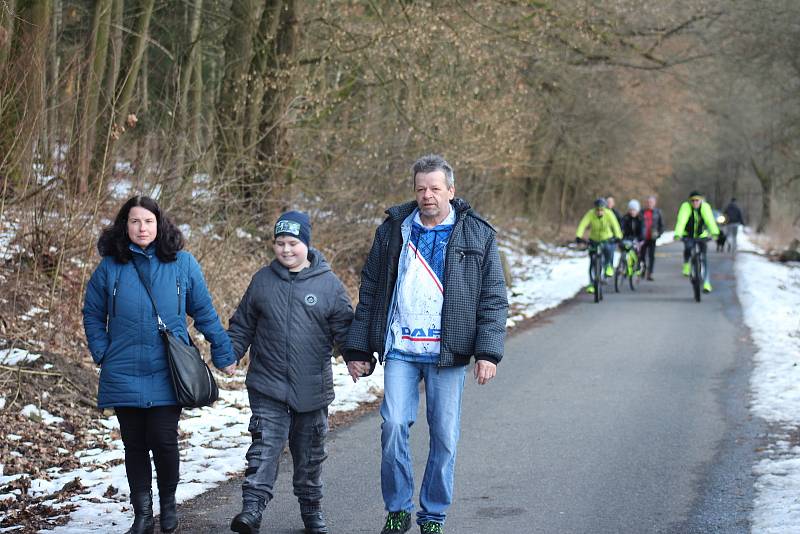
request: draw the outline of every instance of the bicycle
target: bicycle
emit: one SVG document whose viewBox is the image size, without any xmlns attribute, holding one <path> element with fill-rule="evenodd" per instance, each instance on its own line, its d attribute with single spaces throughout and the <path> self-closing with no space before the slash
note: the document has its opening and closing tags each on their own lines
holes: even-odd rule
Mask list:
<svg viewBox="0 0 800 534">
<path fill-rule="evenodd" d="M 710 240 L 707 238 L 684 238 L 682 239 L 692 239 L 692 248 L 690 258 L 690 282 L 692 286 L 694 298 L 696 302 L 701 302 L 701 298 L 703 286 L 703 282 L 705 278 L 705 271 L 703 259 L 703 253 L 701 243 Z"/>
<path fill-rule="evenodd" d="M 582 248 L 589 251 L 590 261 L 589 271 L 590 279 L 594 292 L 594 302 L 599 303 L 603 298 L 604 271 L 603 262 L 603 254 L 601 248 L 604 242 L 590 240 L 587 242 L 581 239 L 578 243 L 586 245 Z"/>
<path fill-rule="evenodd" d="M 615 292 L 619 292 L 620 285 L 624 284 L 624 278 L 628 279 L 629 286 L 632 291 L 636 291 L 642 275 L 642 270 L 639 256 L 633 242 L 629 240 L 623 240 L 621 243 L 621 256 L 614 273 L 614 280 Z"/>
</svg>

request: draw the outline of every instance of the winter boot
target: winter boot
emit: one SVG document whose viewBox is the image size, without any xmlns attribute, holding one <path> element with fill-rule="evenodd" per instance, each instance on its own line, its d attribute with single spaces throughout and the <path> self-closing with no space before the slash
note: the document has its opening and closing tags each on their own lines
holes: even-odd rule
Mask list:
<svg viewBox="0 0 800 534">
<path fill-rule="evenodd" d="M 266 500 L 252 496 L 248 496 L 243 499 L 243 507 L 241 512 L 234 517 L 231 523 L 231 530 L 240 534 L 258 534 L 260 527 L 263 512 L 266 506 Z"/>
<path fill-rule="evenodd" d="M 126 534 L 153 534 L 155 524 L 153 515 L 152 496 L 152 491 L 149 490 L 145 492 L 139 492 L 132 494 L 130 498 L 134 511 L 134 522 Z"/>
<path fill-rule="evenodd" d="M 177 515 L 175 495 L 175 491 L 174 489 L 170 491 L 159 492 L 159 497 L 160 513 L 159 520 L 162 533 L 168 534 L 174 532 L 177 528 L 178 519 Z"/>
<path fill-rule="evenodd" d="M 327 534 L 329 531 L 323 517 L 320 505 L 318 503 L 311 505 L 301 505 L 301 514 L 306 534 Z"/>
</svg>

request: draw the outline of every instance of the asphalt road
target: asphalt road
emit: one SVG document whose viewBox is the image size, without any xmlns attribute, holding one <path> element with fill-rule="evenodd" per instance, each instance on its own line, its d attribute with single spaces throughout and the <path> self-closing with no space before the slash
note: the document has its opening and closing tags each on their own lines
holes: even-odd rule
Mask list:
<svg viewBox="0 0 800 534">
<path fill-rule="evenodd" d="M 698 304 L 693 301 L 689 282 L 680 275 L 680 245 L 671 245 L 658 251 L 655 282 L 643 283 L 638 292 L 609 293 L 603 302 L 595 305 L 587 294 L 581 295 L 510 338 L 497 377 L 488 387 L 469 382 L 464 393 L 461 439 L 457 464 L 455 499 L 446 524 L 447 533 L 749 533 L 748 515 L 753 497 L 751 469 L 761 427 L 749 418 L 747 407 L 752 348 L 742 323 L 730 257 L 711 252 L 712 281 L 715 291 Z M 324 473 L 326 496 L 323 506 L 332 533 L 380 533 L 384 517 L 379 480 L 379 414 L 372 413 L 330 435 Z M 219 533 L 228 531 L 229 520 L 240 507 L 240 480 L 233 480 L 180 507 L 184 533 Z M 302 533 L 298 507 L 291 488 L 291 465 L 285 457 L 276 487 L 277 497 L 269 504 L 261 532 Z M 427 440 L 423 405 L 412 435 L 417 481 L 421 479 Z"/>
</svg>

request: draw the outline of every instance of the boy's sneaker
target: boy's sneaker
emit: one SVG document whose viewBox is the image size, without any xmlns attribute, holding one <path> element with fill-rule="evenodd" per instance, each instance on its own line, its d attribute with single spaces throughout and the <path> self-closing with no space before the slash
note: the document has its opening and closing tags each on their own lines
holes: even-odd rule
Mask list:
<svg viewBox="0 0 800 534">
<path fill-rule="evenodd" d="M 709 293 L 712 291 L 712 287 L 710 283 L 708 282 L 704 282 L 703 287 L 703 292 L 705 293 Z"/>
<path fill-rule="evenodd" d="M 691 272 L 691 268 L 690 263 L 687 262 L 683 264 L 683 268 L 682 270 L 683 276 L 687 276 L 686 277 L 690 276 Z"/>
<path fill-rule="evenodd" d="M 400 511 L 398 512 L 389 512 L 387 516 L 386 522 L 382 531 L 381 534 L 402 534 L 408 531 L 411 527 L 411 513 L 404 511 Z"/>
<path fill-rule="evenodd" d="M 420 525 L 420 530 L 421 534 L 443 534 L 443 524 L 432 521 L 426 521 Z"/>
<path fill-rule="evenodd" d="M 607 266 L 605 269 L 605 275 L 608 277 L 613 277 L 614 275 L 614 270 L 612 266 Z"/>
<path fill-rule="evenodd" d="M 586 292 L 590 294 L 594 294 L 595 292 L 595 290 L 594 285 L 590 285 L 586 287 Z"/>
</svg>

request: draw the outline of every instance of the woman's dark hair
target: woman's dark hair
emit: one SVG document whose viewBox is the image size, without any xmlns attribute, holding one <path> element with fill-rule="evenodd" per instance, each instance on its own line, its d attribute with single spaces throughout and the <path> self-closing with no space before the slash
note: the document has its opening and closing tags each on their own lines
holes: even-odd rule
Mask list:
<svg viewBox="0 0 800 534">
<path fill-rule="evenodd" d="M 124 264 L 132 259 L 132 254 L 129 248 L 130 241 L 127 229 L 127 224 L 130 210 L 134 207 L 141 207 L 151 212 L 156 216 L 157 228 L 157 234 L 154 242 L 156 256 L 163 262 L 171 262 L 176 260 L 177 252 L 184 248 L 184 239 L 180 230 L 159 207 L 154 199 L 144 196 L 136 196 L 129 199 L 120 209 L 112 225 L 103 230 L 98 241 L 98 250 L 101 256 L 113 256 L 116 261 Z"/>
</svg>

